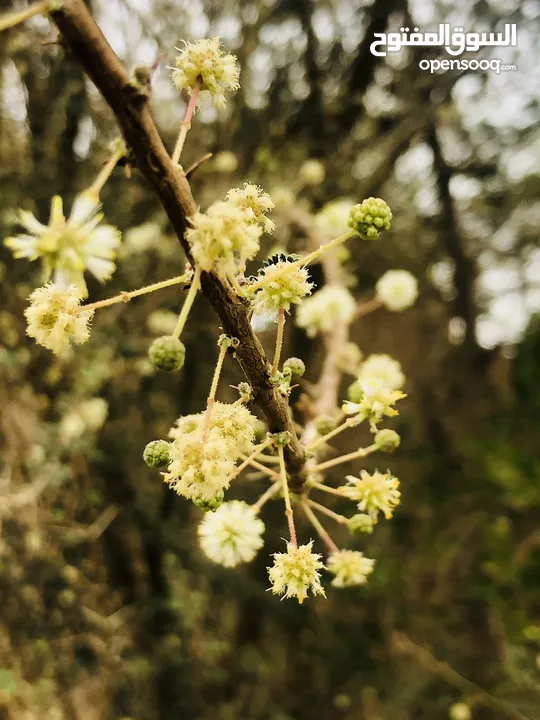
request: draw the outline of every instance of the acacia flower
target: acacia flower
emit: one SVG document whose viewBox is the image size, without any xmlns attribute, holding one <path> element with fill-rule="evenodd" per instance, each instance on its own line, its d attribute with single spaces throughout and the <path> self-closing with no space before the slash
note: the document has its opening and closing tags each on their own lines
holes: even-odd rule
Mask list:
<svg viewBox="0 0 540 720">
<path fill-rule="evenodd" d="M 236 274 L 238 266 L 255 257 L 259 249 L 259 244 L 262 229 L 258 224 L 249 221 L 244 210 L 229 202 L 219 201 L 209 207 L 206 213 L 197 212 L 191 219 L 191 227 L 186 232 L 186 237 L 191 248 L 194 259 L 203 271 L 209 271 L 213 269 L 225 274 Z"/>
<path fill-rule="evenodd" d="M 348 415 L 356 416 L 360 422 L 365 419 L 369 419 L 371 430 L 375 432 L 378 424 L 384 416 L 392 417 L 399 413 L 393 406 L 397 401 L 407 396 L 403 392 L 386 387 L 379 379 L 370 377 L 370 378 L 358 381 L 352 386 L 357 386 L 358 390 L 358 402 L 345 401 L 342 407 L 343 412 Z"/>
<path fill-rule="evenodd" d="M 362 364 L 358 373 L 358 381 L 375 379 L 388 388 L 392 390 L 398 390 L 402 388 L 405 383 L 405 378 L 399 361 L 386 354 L 371 354 Z"/>
<path fill-rule="evenodd" d="M 301 184 L 307 186 L 313 186 L 320 185 L 323 181 L 325 177 L 325 167 L 320 161 L 313 159 L 304 162 L 300 167 L 298 171 L 298 179 Z"/>
<path fill-rule="evenodd" d="M 33 291 L 29 298 L 30 306 L 26 308 L 25 313 L 27 321 L 27 334 L 31 337 L 35 338 L 38 343 L 58 355 L 70 346 L 70 340 L 80 345 L 88 340 L 90 333 L 89 324 L 95 312 L 91 310 L 80 312 L 81 292 L 75 285 L 70 285 L 66 288 L 50 283 Z"/>
<path fill-rule="evenodd" d="M 228 191 L 226 196 L 226 200 L 235 206 L 245 211 L 249 220 L 260 225 L 264 232 L 272 233 L 276 227 L 275 223 L 265 215 L 275 207 L 270 196 L 260 187 L 254 184 L 245 182 L 243 188 L 234 188 Z"/>
<path fill-rule="evenodd" d="M 184 42 L 184 48 L 174 48 L 180 52 L 175 58 L 176 66 L 172 73 L 173 81 L 178 90 L 185 90 L 190 94 L 198 83 L 201 93 L 206 93 L 217 107 L 223 107 L 225 103 L 224 90 L 236 91 L 239 87 L 239 69 L 236 56 L 223 51 L 219 37 L 198 40 L 194 43 Z"/>
<path fill-rule="evenodd" d="M 324 568 L 324 564 L 320 561 L 321 555 L 312 553 L 313 540 L 308 543 L 296 548 L 288 541 L 287 546 L 287 553 L 274 553 L 274 565 L 268 569 L 269 577 L 272 585 L 271 589 L 274 594 L 282 594 L 285 598 L 296 597 L 301 605 L 304 601 L 310 589 L 314 596 L 319 594 L 325 596 L 325 592 L 320 582 L 320 574 L 319 570 Z"/>
<path fill-rule="evenodd" d="M 356 305 L 354 298 L 348 290 L 338 285 L 327 285 L 310 297 L 299 307 L 296 320 L 298 326 L 305 328 L 308 336 L 313 337 L 319 333 L 324 333 L 328 332 L 338 323 L 350 324 L 354 316 Z"/>
<path fill-rule="evenodd" d="M 75 200 L 68 220 L 64 217 L 62 199 L 58 196 L 54 196 L 51 202 L 51 213 L 47 227 L 39 222 L 31 212 L 19 210 L 19 221 L 27 233 L 7 238 L 4 243 L 13 253 L 15 258 L 27 258 L 32 261 L 42 257 L 45 282 L 52 277 L 55 284 L 63 286 L 74 284 L 81 290 L 82 297 L 87 297 L 87 289 L 83 274 L 88 269 L 100 282 L 110 279 L 115 269 L 116 250 L 120 244 L 121 234 L 115 227 L 101 223 L 103 216 L 97 196 L 91 193 L 80 193 Z"/>
<path fill-rule="evenodd" d="M 346 477 L 348 484 L 340 488 L 340 492 L 346 497 L 358 503 L 357 507 L 362 512 L 366 512 L 376 521 L 379 511 L 383 512 L 386 519 L 390 519 L 393 513 L 393 509 L 399 504 L 401 495 L 398 489 L 400 484 L 398 479 L 392 476 L 390 472 L 385 473 L 375 472 L 371 474 L 364 470 L 360 470 L 360 478 L 350 475 Z"/>
<path fill-rule="evenodd" d="M 252 308 L 256 314 L 271 314 L 281 309 L 289 311 L 291 304 L 299 304 L 312 290 L 313 284 L 308 280 L 309 276 L 306 268 L 294 264 L 299 258 L 295 255 L 277 254 L 266 260 L 254 281 L 261 284 L 257 289 L 252 300 Z M 250 296 L 249 284 L 246 288 L 246 295 Z"/>
<path fill-rule="evenodd" d="M 348 587 L 362 585 L 366 583 L 368 577 L 374 569 L 375 561 L 364 556 L 362 552 L 350 550 L 342 550 L 331 553 L 327 561 L 327 567 L 328 571 L 336 575 L 331 584 L 336 587 Z"/>
<path fill-rule="evenodd" d="M 400 312 L 412 306 L 418 297 L 418 283 L 415 277 L 409 272 L 405 270 L 389 270 L 379 279 L 376 285 L 376 296 L 388 310 L 395 312 Z"/>
<path fill-rule="evenodd" d="M 170 463 L 164 479 L 178 494 L 192 500 L 212 501 L 222 490 L 227 489 L 237 460 L 241 454 L 250 454 L 253 448 L 257 420 L 243 404 L 233 405 L 217 402 L 214 405 L 209 428 L 205 434 L 204 427 L 206 411 L 200 413 L 179 418 L 169 435 L 173 440 L 170 447 Z"/>
<path fill-rule="evenodd" d="M 207 512 L 198 529 L 200 545 L 205 554 L 213 561 L 226 567 L 233 567 L 241 563 L 246 563 L 252 560 L 263 545 L 262 534 L 265 528 L 263 521 L 258 518 L 254 510 L 246 502 L 235 500 L 223 504 L 214 512 Z"/>
</svg>

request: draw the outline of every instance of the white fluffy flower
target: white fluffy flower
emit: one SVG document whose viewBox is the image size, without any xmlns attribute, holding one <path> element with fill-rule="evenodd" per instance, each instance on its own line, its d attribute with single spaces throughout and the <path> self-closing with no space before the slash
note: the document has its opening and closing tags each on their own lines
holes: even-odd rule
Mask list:
<svg viewBox="0 0 540 720">
<path fill-rule="evenodd" d="M 252 451 L 257 420 L 244 405 L 223 404 L 218 402 L 214 405 L 209 428 L 204 438 L 205 411 L 197 414 L 180 418 L 169 434 L 173 441 L 170 448 L 171 461 L 164 479 L 177 493 L 189 499 L 208 501 L 214 499 L 219 492 L 227 488 L 237 460 L 241 454 L 248 454 Z"/>
<path fill-rule="evenodd" d="M 405 377 L 403 373 L 399 362 L 387 354 L 372 354 L 363 362 L 359 370 L 358 379 L 361 381 L 373 378 L 380 382 L 384 386 L 392 390 L 398 390 L 402 388 L 405 382 Z"/>
<path fill-rule="evenodd" d="M 277 254 L 268 259 L 260 270 L 255 280 L 256 287 L 252 295 L 252 309 L 257 314 L 271 314 L 281 309 L 289 311 L 291 304 L 299 304 L 311 291 L 313 284 L 308 280 L 309 276 L 306 268 L 295 264 L 297 256 L 291 255 Z M 246 294 L 250 298 L 250 289 L 249 284 L 246 288 Z"/>
<path fill-rule="evenodd" d="M 245 211 L 229 202 L 217 202 L 208 208 L 206 213 L 196 213 L 191 220 L 192 227 L 186 231 L 186 237 L 190 245 L 195 260 L 202 270 L 209 271 L 213 269 L 225 274 L 236 274 L 238 266 L 253 258 L 259 250 L 259 244 L 262 228 L 257 224 L 248 220 Z"/>
<path fill-rule="evenodd" d="M 226 567 L 233 567 L 241 563 L 246 563 L 252 560 L 263 545 L 262 534 L 265 528 L 263 521 L 259 519 L 254 511 L 247 503 L 237 500 L 223 504 L 214 512 L 207 512 L 198 529 L 201 548 L 211 560 Z"/>
<path fill-rule="evenodd" d="M 264 231 L 270 233 L 274 231 L 276 227 L 275 223 L 265 216 L 269 212 L 274 208 L 274 204 L 270 196 L 260 187 L 251 183 L 244 183 L 243 188 L 234 188 L 228 191 L 226 196 L 226 200 L 235 206 L 240 208 L 246 212 L 248 220 L 259 224 Z"/>
<path fill-rule="evenodd" d="M 315 186 L 323 182 L 325 175 L 325 170 L 324 166 L 320 161 L 312 159 L 305 162 L 300 166 L 298 173 L 298 179 L 302 185 Z"/>
<path fill-rule="evenodd" d="M 287 543 L 287 553 L 274 553 L 274 565 L 268 569 L 270 581 L 272 585 L 271 589 L 274 594 L 283 594 L 284 598 L 296 597 L 300 604 L 304 601 L 310 589 L 314 596 L 319 594 L 326 596 L 320 581 L 320 570 L 324 568 L 324 564 L 320 561 L 321 555 L 312 553 L 313 540 L 307 544 L 295 548 L 291 543 Z"/>
<path fill-rule="evenodd" d="M 332 239 L 348 231 L 348 222 L 351 208 L 355 202 L 353 199 L 342 198 L 328 203 L 315 215 L 315 228 L 328 239 Z"/>
<path fill-rule="evenodd" d="M 115 269 L 114 261 L 121 238 L 120 232 L 113 226 L 100 224 L 103 219 L 98 198 L 95 194 L 81 193 L 74 201 L 69 219 L 64 218 L 62 200 L 58 195 L 52 198 L 49 224 L 46 226 L 39 222 L 31 212 L 19 211 L 19 221 L 27 233 L 5 239 L 6 246 L 13 251 L 15 258 L 27 258 L 32 261 L 42 257 L 46 282 L 52 277 L 55 284 L 63 286 L 74 284 L 81 290 L 82 297 L 87 297 L 87 289 L 83 274 L 88 269 L 97 279 L 103 282 L 111 277 Z"/>
<path fill-rule="evenodd" d="M 384 305 L 389 310 L 395 312 L 403 311 L 413 305 L 418 296 L 418 284 L 416 278 L 409 272 L 405 270 L 389 270 L 380 278 L 376 285 L 376 296 Z"/>
<path fill-rule="evenodd" d="M 346 587 L 362 585 L 366 583 L 368 577 L 372 572 L 374 567 L 375 561 L 366 557 L 360 551 L 346 550 L 342 550 L 331 553 L 327 561 L 327 567 L 328 571 L 336 575 L 331 584 L 336 587 Z"/>
<path fill-rule="evenodd" d="M 185 42 L 185 48 L 176 48 L 180 54 L 175 58 L 177 67 L 173 69 L 172 77 L 175 85 L 179 90 L 186 90 L 190 94 L 198 82 L 200 86 L 201 94 L 210 96 L 214 105 L 221 107 L 225 105 L 224 90 L 236 91 L 239 87 L 239 69 L 236 57 L 224 51 L 218 37 L 203 39 L 193 43 Z"/>
<path fill-rule="evenodd" d="M 400 481 L 389 473 L 381 473 L 377 471 L 371 474 L 361 469 L 360 478 L 350 475 L 346 477 L 348 484 L 340 488 L 340 492 L 346 497 L 358 503 L 358 509 L 369 514 L 375 522 L 379 511 L 383 512 L 386 519 L 390 519 L 393 513 L 393 509 L 399 504 L 401 495 L 399 489 Z"/>
<path fill-rule="evenodd" d="M 337 285 L 327 285 L 310 297 L 299 307 L 296 318 L 298 326 L 305 328 L 308 336 L 312 337 L 320 333 L 328 332 L 338 323 L 350 324 L 356 311 L 356 303 L 349 290 Z"/>
<path fill-rule="evenodd" d="M 87 341 L 90 334 L 89 323 L 93 316 L 93 311 L 80 311 L 81 294 L 78 288 L 72 285 L 66 288 L 51 283 L 36 289 L 29 298 L 31 304 L 25 311 L 27 322 L 27 334 L 31 337 L 35 338 L 38 343 L 55 353 L 59 354 L 70 346 L 70 341 L 81 344 Z"/>
</svg>

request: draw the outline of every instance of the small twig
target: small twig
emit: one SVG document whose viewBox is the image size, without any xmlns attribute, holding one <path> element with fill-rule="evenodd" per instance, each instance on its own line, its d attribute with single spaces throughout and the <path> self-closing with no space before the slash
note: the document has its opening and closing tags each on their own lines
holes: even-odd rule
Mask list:
<svg viewBox="0 0 540 720">
<path fill-rule="evenodd" d="M 200 267 L 197 266 L 192 281 L 191 286 L 185 300 L 180 313 L 178 319 L 173 335 L 178 338 L 180 337 L 186 322 L 200 285 L 201 271 Z"/>
<path fill-rule="evenodd" d="M 342 498 L 345 496 L 336 488 L 329 487 L 323 484 L 315 482 L 311 482 L 309 487 L 320 490 L 329 494 L 335 495 Z"/>
<path fill-rule="evenodd" d="M 331 518 L 340 524 L 348 524 L 348 518 L 333 511 L 325 506 L 318 503 L 310 499 L 306 499 L 306 503 L 313 508 Z"/>
<path fill-rule="evenodd" d="M 283 340 L 285 321 L 285 312 L 283 308 L 280 308 L 279 311 L 277 333 L 275 351 L 271 375 L 275 376 L 278 370 L 281 353 L 283 344 Z"/>
<path fill-rule="evenodd" d="M 9 12 L 0 16 L 0 31 L 7 29 L 21 23 L 30 18 L 36 15 L 46 13 L 50 10 L 52 4 L 50 0 L 43 0 L 41 1 L 29 6 L 24 10 L 16 12 Z"/>
<path fill-rule="evenodd" d="M 125 291 L 113 297 L 100 301 L 80 306 L 78 312 L 93 310 L 123 302 L 128 302 L 133 298 L 178 284 L 185 282 L 188 277 L 188 273 L 168 280 L 161 281 L 133 291 Z"/>
<path fill-rule="evenodd" d="M 185 173 L 185 177 L 189 180 L 196 171 L 206 162 L 213 157 L 213 153 L 208 152 L 204 155 L 197 161 L 191 165 Z"/>
<path fill-rule="evenodd" d="M 278 449 L 280 464 L 280 473 L 285 503 L 285 513 L 287 520 L 292 546 L 296 549 L 298 547 L 295 527 L 294 522 L 294 517 L 292 509 L 284 459 L 283 446 L 279 444 Z"/>
<path fill-rule="evenodd" d="M 270 445 L 273 444 L 274 440 L 272 437 L 268 437 L 265 441 L 256 447 L 251 455 L 244 460 L 242 464 L 238 466 L 235 470 L 229 477 L 229 482 L 236 477 L 250 464 L 252 460 L 256 459 L 259 454 Z"/>
<path fill-rule="evenodd" d="M 365 448 L 361 448 L 356 451 L 349 453 L 327 461 L 314 466 L 310 470 L 314 472 L 319 472 L 334 466 L 354 460 L 366 457 L 369 454 L 377 450 L 377 444 L 373 444 Z"/>
<path fill-rule="evenodd" d="M 313 526 L 320 537 L 327 546 L 331 552 L 338 552 L 339 549 L 326 530 L 322 525 L 311 509 L 308 504 L 304 501 L 302 505 L 304 511 Z"/>
<path fill-rule="evenodd" d="M 194 88 L 193 86 L 189 102 L 185 114 L 184 119 L 181 124 L 181 129 L 171 158 L 173 165 L 178 165 L 183 147 L 188 133 L 191 127 L 191 120 L 196 106 L 200 91 L 200 85 L 198 81 Z"/>
<path fill-rule="evenodd" d="M 347 418 L 343 423 L 336 428 L 325 435 L 317 438 L 309 444 L 307 445 L 307 449 L 311 451 L 320 445 L 326 443 L 331 439 L 350 427 L 354 425 L 356 421 L 351 418 Z"/>
<path fill-rule="evenodd" d="M 267 476 L 271 477 L 275 479 L 280 479 L 280 474 L 266 467 L 257 461 L 258 460 L 251 459 L 249 462 L 250 465 L 264 473 Z M 242 460 L 246 460 L 248 456 L 241 455 L 240 457 Z"/>
<path fill-rule="evenodd" d="M 277 481 L 266 490 L 260 497 L 252 506 L 252 507 L 255 512 L 259 512 L 265 503 L 278 493 L 281 487 L 281 482 Z"/>
</svg>

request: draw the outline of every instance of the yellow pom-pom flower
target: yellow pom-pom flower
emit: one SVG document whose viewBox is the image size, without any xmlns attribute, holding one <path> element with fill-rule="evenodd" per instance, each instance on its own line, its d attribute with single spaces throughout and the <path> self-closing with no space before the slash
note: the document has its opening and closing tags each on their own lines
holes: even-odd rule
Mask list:
<svg viewBox="0 0 540 720">
<path fill-rule="evenodd" d="M 190 94 L 198 83 L 201 93 L 210 97 L 214 105 L 222 108 L 225 104 L 225 97 L 224 92 L 227 90 L 234 91 L 239 88 L 239 69 L 236 57 L 224 51 L 218 37 L 203 39 L 193 43 L 185 42 L 184 48 L 176 48 L 180 53 L 175 59 L 177 64 L 172 73 L 173 82 L 179 90 L 185 90 Z"/>
</svg>

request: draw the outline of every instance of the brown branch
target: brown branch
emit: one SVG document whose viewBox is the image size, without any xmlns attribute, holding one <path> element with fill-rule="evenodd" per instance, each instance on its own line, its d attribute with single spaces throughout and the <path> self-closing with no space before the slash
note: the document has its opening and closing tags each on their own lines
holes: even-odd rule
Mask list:
<svg viewBox="0 0 540 720">
<path fill-rule="evenodd" d="M 191 252 L 184 236 L 188 219 L 197 209 L 189 184 L 184 175 L 175 169 L 160 137 L 148 106 L 148 95 L 130 77 L 86 7 L 83 0 L 65 0 L 61 8 L 51 13 L 51 17 L 61 32 L 65 42 L 103 96 L 114 113 L 137 166 L 156 193 L 188 258 Z M 243 371 L 254 391 L 254 399 L 266 417 L 270 432 L 288 431 L 291 435 L 291 442 L 285 449 L 285 460 L 292 488 L 299 489 L 304 481 L 304 452 L 289 416 L 287 401 L 269 383 L 269 364 L 261 345 L 250 325 L 248 309 L 242 300 L 213 273 L 203 273 L 201 280 L 202 291 L 219 318 L 224 332 L 240 341 L 236 354 Z"/>
</svg>

